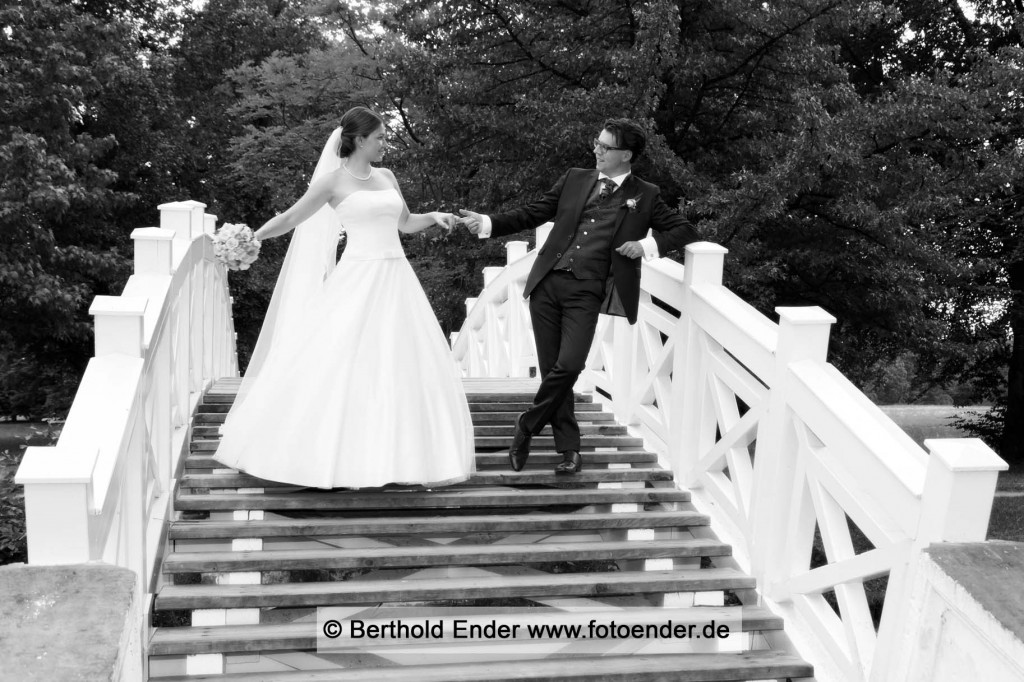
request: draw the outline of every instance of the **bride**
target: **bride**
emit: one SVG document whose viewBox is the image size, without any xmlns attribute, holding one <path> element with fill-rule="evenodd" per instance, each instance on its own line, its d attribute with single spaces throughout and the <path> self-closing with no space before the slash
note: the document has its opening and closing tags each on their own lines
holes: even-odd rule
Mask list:
<svg viewBox="0 0 1024 682">
<path fill-rule="evenodd" d="M 382 118 L 367 108 L 356 107 L 348 111 L 328 141 L 307 192 L 292 207 L 268 221 L 254 234 L 259 240 L 276 237 L 295 229 L 262 329 L 238 395 L 222 429 L 222 439 L 215 460 L 263 479 L 310 487 L 377 487 L 389 483 L 438 485 L 467 480 L 474 468 L 473 428 L 464 390 L 447 342 L 399 241 L 399 231 L 412 234 L 438 224 L 451 229 L 456 217 L 443 213 L 410 214 L 392 171 L 370 165 L 381 160 L 386 140 Z M 347 234 L 346 249 L 334 265 L 340 229 Z"/>
</svg>

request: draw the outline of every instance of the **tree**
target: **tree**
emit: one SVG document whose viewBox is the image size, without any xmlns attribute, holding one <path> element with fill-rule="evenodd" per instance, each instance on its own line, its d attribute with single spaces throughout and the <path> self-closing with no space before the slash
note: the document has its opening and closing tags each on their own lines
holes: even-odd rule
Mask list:
<svg viewBox="0 0 1024 682">
<path fill-rule="evenodd" d="M 0 415 L 54 415 L 66 408 L 90 350 L 91 331 L 86 308 L 94 295 L 118 289 L 127 274 L 127 234 L 111 229 L 107 221 L 120 204 L 131 201 L 131 194 L 114 188 L 117 177 L 104 161 L 116 152 L 116 138 L 94 128 L 106 83 L 131 78 L 138 65 L 125 46 L 126 26 L 101 22 L 89 14 L 46 0 L 30 0 L 24 4 L 0 8 L 3 79 L 0 83 L 0 316 L 3 322 L 0 340 Z"/>
<path fill-rule="evenodd" d="M 181 39 L 170 53 L 177 126 L 181 132 L 177 154 L 179 160 L 174 170 L 179 197 L 203 201 L 211 213 L 236 212 L 235 183 L 229 178 L 231 139 L 242 133 L 241 121 L 229 112 L 239 99 L 228 72 L 247 63 L 258 64 L 273 55 L 298 55 L 327 45 L 321 26 L 307 11 L 303 1 L 212 0 L 184 12 L 176 30 Z"/>
<path fill-rule="evenodd" d="M 778 305 L 819 304 L 840 318 L 833 335 L 832 360 L 863 386 L 879 379 L 867 370 L 911 353 L 930 385 L 963 380 L 964 357 L 987 378 L 1008 350 L 1005 321 L 978 325 L 992 305 L 1014 299 L 1005 288 L 1020 250 L 1016 214 L 1020 92 L 1016 29 L 1007 3 L 979 3 L 977 20 L 969 19 L 958 4 L 935 0 L 853 3 L 838 0 L 784 0 L 780 2 L 511 2 L 423 0 L 368 11 L 360 3 L 342 3 L 338 15 L 352 39 L 375 60 L 410 145 L 402 159 L 442 194 L 483 210 L 499 210 L 539 195 L 567 165 L 590 165 L 586 140 L 611 115 L 629 115 L 652 131 L 649 159 L 639 172 L 663 186 L 709 238 L 731 248 L 727 282 L 768 315 Z"/>
<path fill-rule="evenodd" d="M 336 45 L 291 56 L 276 54 L 256 64 L 249 63 L 227 72 L 225 76 L 237 98 L 229 113 L 238 126 L 239 134 L 232 138 L 225 155 L 232 160 L 225 170 L 221 185 L 229 188 L 234 200 L 225 218 L 231 222 L 245 222 L 255 228 L 273 215 L 285 210 L 305 192 L 323 145 L 345 111 L 356 104 L 375 106 L 382 98 L 379 86 L 365 71 L 373 67 L 360 52 L 345 44 Z M 257 337 L 290 236 L 267 241 L 263 246 L 260 259 L 245 273 L 232 273 L 231 285 L 235 292 L 234 313 L 241 364 L 245 366 Z"/>
<path fill-rule="evenodd" d="M 411 209 L 458 208 L 493 211 L 521 204 L 551 187 L 565 168 L 593 164 L 591 141 L 608 117 L 630 115 L 643 120 L 662 87 L 660 77 L 665 58 L 677 50 L 673 2 L 662 0 L 640 4 L 629 2 L 513 2 L 458 0 L 377 3 L 371 10 L 361 3 L 341 3 L 333 16 L 344 27 L 348 38 L 373 60 L 387 101 L 386 113 L 393 122 L 396 157 L 387 159 L 400 178 Z M 480 266 L 504 261 L 503 240 L 481 242 L 462 231 L 444 239 L 413 240 L 406 249 L 446 332 L 458 329 L 465 314 L 464 299 L 480 291 Z"/>
</svg>

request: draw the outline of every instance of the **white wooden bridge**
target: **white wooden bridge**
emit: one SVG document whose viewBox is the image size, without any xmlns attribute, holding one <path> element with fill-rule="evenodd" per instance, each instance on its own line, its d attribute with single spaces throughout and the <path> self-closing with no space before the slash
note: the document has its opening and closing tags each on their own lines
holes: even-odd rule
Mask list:
<svg viewBox="0 0 1024 682">
<path fill-rule="evenodd" d="M 133 680 L 703 680 L 813 679 L 855 682 L 922 679 L 940 644 L 928 634 L 926 581 L 929 544 L 984 541 L 997 477 L 1005 464 L 977 439 L 932 440 L 923 451 L 826 360 L 831 316 L 819 308 L 779 308 L 776 324 L 721 285 L 726 249 L 705 242 L 687 247 L 684 266 L 665 259 L 644 263 L 639 322 L 602 317 L 587 369 L 576 388 L 587 468 L 567 486 L 550 472 L 557 456 L 547 435 L 537 437 L 528 469 L 510 473 L 505 454 L 514 416 L 532 396 L 536 359 L 522 287 L 536 253 L 527 242 L 509 242 L 507 266 L 484 269 L 484 290 L 467 304 L 467 321 L 452 340 L 454 359 L 463 369 L 476 428 L 478 474 L 452 488 L 330 492 L 299 490 L 221 468 L 209 457 L 238 383 L 233 326 L 225 271 L 212 259 L 213 218 L 195 201 L 161 206 L 161 227 L 135 230 L 135 271 L 121 295 L 94 301 L 96 348 L 57 446 L 29 448 L 15 480 L 25 485 L 30 565 L 106 563 L 135 571 L 137 606 L 128 616 L 129 646 L 116 679 Z M 536 622 L 651 619 L 697 624 L 733 617 L 735 637 L 686 643 L 655 652 L 636 642 L 491 643 L 482 649 L 447 640 L 426 647 L 404 640 L 341 653 L 322 650 L 317 617 L 328 606 L 384 622 L 392 609 L 417 605 L 430 617 L 470 603 L 483 610 L 514 606 Z M 991 667 L 1024 676 L 1015 654 L 964 636 L 960 644 Z"/>
</svg>

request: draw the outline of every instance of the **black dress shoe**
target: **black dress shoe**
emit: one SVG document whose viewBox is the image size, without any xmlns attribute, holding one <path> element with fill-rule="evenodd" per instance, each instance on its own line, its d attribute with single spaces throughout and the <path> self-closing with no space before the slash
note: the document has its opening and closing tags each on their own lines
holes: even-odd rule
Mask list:
<svg viewBox="0 0 1024 682">
<path fill-rule="evenodd" d="M 570 450 L 562 453 L 564 460 L 555 467 L 555 473 L 561 475 L 569 475 L 577 473 L 582 470 L 582 457 L 578 451 Z"/>
<path fill-rule="evenodd" d="M 523 427 L 522 422 L 522 414 L 517 419 L 512 442 L 509 451 L 509 458 L 512 470 L 517 472 L 522 470 L 530 454 L 530 446 L 532 434 Z"/>
</svg>

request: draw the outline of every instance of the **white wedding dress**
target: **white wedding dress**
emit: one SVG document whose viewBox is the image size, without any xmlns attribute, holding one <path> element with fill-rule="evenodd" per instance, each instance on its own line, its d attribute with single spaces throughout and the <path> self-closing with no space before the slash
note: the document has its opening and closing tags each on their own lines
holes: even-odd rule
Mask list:
<svg viewBox="0 0 1024 682">
<path fill-rule="evenodd" d="M 348 242 L 341 258 L 299 320 L 299 329 L 272 349 L 241 403 L 236 402 L 221 430 L 222 439 L 214 458 L 227 466 L 263 479 L 310 487 L 378 487 L 389 483 L 439 485 L 466 480 L 474 470 L 474 431 L 462 383 L 447 342 L 421 286 L 401 247 L 397 225 L 404 205 L 398 190 L 360 190 L 346 197 L 335 209 L 339 228 L 345 227 Z"/>
</svg>

